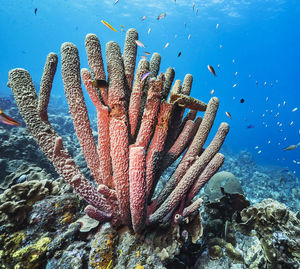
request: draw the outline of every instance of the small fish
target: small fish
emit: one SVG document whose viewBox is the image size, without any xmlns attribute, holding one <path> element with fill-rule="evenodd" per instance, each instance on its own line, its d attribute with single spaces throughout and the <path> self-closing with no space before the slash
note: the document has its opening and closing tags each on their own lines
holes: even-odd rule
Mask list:
<svg viewBox="0 0 300 269">
<path fill-rule="evenodd" d="M 151 72 L 148 72 L 146 73 L 141 77 L 141 81 L 143 81 L 149 76 Z"/>
<path fill-rule="evenodd" d="M 290 145 L 282 150 L 286 151 L 293 150 L 297 148 L 300 144 L 300 143 L 296 144 Z"/>
<path fill-rule="evenodd" d="M 166 17 L 166 13 L 161 13 L 157 18 L 157 20 L 160 20 Z"/>
<path fill-rule="evenodd" d="M 209 71 L 216 77 L 216 74 L 214 69 L 211 65 L 207 65 Z"/>
<path fill-rule="evenodd" d="M 245 100 L 242 98 L 240 99 L 240 103 L 244 103 Z"/>
<path fill-rule="evenodd" d="M 216 31 L 219 27 L 219 24 L 216 25 Z"/>
<path fill-rule="evenodd" d="M 167 44 L 163 47 L 166 49 L 169 45 L 169 43 L 165 43 Z"/>
<path fill-rule="evenodd" d="M 292 126 L 294 122 L 292 120 L 289 125 L 290 126 Z"/>
<path fill-rule="evenodd" d="M 102 90 L 106 89 L 108 86 L 108 84 L 106 80 L 95 79 L 92 83 L 94 87 L 99 89 Z"/>
<path fill-rule="evenodd" d="M 198 8 L 196 8 L 196 16 L 198 13 Z"/>
<path fill-rule="evenodd" d="M 225 112 L 226 116 L 230 118 L 231 119 L 232 119 L 231 114 L 229 112 Z"/>
<path fill-rule="evenodd" d="M 188 40 L 190 40 L 191 36 L 191 34 L 188 35 Z"/>
<path fill-rule="evenodd" d="M 123 28 L 125 28 L 125 26 L 123 25 L 119 25 Z"/>
<path fill-rule="evenodd" d="M 239 72 L 235 72 L 234 76 L 236 77 L 238 73 Z"/>
<path fill-rule="evenodd" d="M 219 48 L 222 49 L 222 44 L 220 44 Z"/>
<path fill-rule="evenodd" d="M 35 8 L 34 11 L 35 16 L 37 14 L 37 10 L 39 9 Z"/>
<path fill-rule="evenodd" d="M 180 57 L 182 53 L 180 52 L 182 51 L 179 52 L 177 57 Z"/>
<path fill-rule="evenodd" d="M 151 31 L 151 28 L 149 28 L 147 34 L 149 35 Z"/>
<path fill-rule="evenodd" d="M 251 129 L 255 127 L 255 126 L 251 124 L 247 126 L 247 129 Z"/>
<path fill-rule="evenodd" d="M 283 108 L 286 104 L 286 101 L 283 101 Z"/>
<path fill-rule="evenodd" d="M 214 95 L 213 94 L 215 91 L 213 88 L 210 93 L 210 95 Z"/>
<path fill-rule="evenodd" d="M 280 108 L 280 104 L 276 105 L 279 107 L 277 108 Z"/>
<path fill-rule="evenodd" d="M 271 142 L 269 139 L 267 143 L 270 144 Z"/>
<path fill-rule="evenodd" d="M 147 59 L 147 56 L 143 55 L 142 54 L 141 58 L 146 59 Z"/>
<path fill-rule="evenodd" d="M 233 85 L 232 88 L 235 88 L 237 85 L 237 83 Z"/>
<path fill-rule="evenodd" d="M 267 83 L 268 82 L 264 82 L 263 86 L 265 87 Z"/>
<path fill-rule="evenodd" d="M 21 126 L 21 123 L 18 122 L 4 113 L 1 109 L 0 112 L 0 121 L 5 124 L 13 126 Z"/>
<path fill-rule="evenodd" d="M 270 100 L 269 99 L 269 97 L 266 97 L 266 101 Z"/>
<path fill-rule="evenodd" d="M 193 12 L 195 8 L 195 2 L 193 2 Z"/>
<path fill-rule="evenodd" d="M 233 65 L 235 62 L 234 58 L 232 61 Z"/>
<path fill-rule="evenodd" d="M 105 26 L 114 31 L 116 32 L 118 31 L 114 28 L 107 22 L 103 20 L 101 20 L 101 21 Z"/>
<path fill-rule="evenodd" d="M 258 85 L 258 81 L 256 81 L 256 85 Z"/>
<path fill-rule="evenodd" d="M 261 154 L 262 151 L 260 149 L 257 153 L 257 154 Z"/>
<path fill-rule="evenodd" d="M 151 53 L 146 51 L 145 50 L 144 54 L 149 55 L 147 56 L 151 55 Z"/>
<path fill-rule="evenodd" d="M 121 31 L 125 33 L 125 32 L 124 28 L 121 28 Z"/>
<path fill-rule="evenodd" d="M 255 149 L 258 149 L 260 147 L 256 146 L 255 145 Z"/>
<path fill-rule="evenodd" d="M 298 107 L 295 107 L 294 110 L 293 108 L 291 112 L 294 112 L 298 110 Z"/>
<path fill-rule="evenodd" d="M 253 76 L 250 74 L 247 76 L 250 78 Z"/>
<path fill-rule="evenodd" d="M 114 5 L 116 5 L 119 1 L 120 0 L 115 0 Z"/>
<path fill-rule="evenodd" d="M 148 17 L 144 16 L 140 19 L 143 21 L 147 19 L 146 18 Z"/>
<path fill-rule="evenodd" d="M 141 47 L 145 48 L 144 44 L 140 41 L 139 40 L 135 40 L 136 44 Z"/>
<path fill-rule="evenodd" d="M 217 66 L 218 70 L 220 68 L 220 64 L 218 64 Z"/>
<path fill-rule="evenodd" d="M 280 186 L 281 184 L 284 179 L 283 177 L 280 177 L 279 182 L 280 182 Z"/>
</svg>

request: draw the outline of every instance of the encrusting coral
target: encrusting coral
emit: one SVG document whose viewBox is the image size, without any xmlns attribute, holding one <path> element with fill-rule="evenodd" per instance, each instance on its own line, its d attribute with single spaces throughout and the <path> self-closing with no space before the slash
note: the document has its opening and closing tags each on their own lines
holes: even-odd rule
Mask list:
<svg viewBox="0 0 300 269">
<path fill-rule="evenodd" d="M 90 71 L 84 68 L 80 71 L 80 62 L 76 46 L 71 43 L 64 43 L 61 48 L 62 75 L 65 92 L 74 126 L 82 151 L 97 187 L 85 178 L 68 152 L 63 146 L 63 140 L 54 130 L 48 120 L 47 111 L 52 85 L 58 61 L 57 54 L 51 53 L 47 57 L 38 98 L 29 72 L 19 68 L 10 71 L 8 85 L 11 89 L 26 126 L 57 171 L 89 205 L 85 209 L 86 214 L 102 222 L 110 221 L 113 225 L 126 224 L 138 233 L 142 232 L 146 225 L 175 222 L 193 215 L 201 204 L 200 200 L 192 200 L 202 187 L 223 164 L 224 156 L 218 152 L 224 141 L 229 129 L 228 123 L 222 123 L 212 141 L 205 149 L 203 148 L 214 121 L 219 103 L 215 96 L 206 104 L 189 96 L 193 80 L 191 75 L 186 75 L 183 84 L 178 80 L 174 83 L 169 100 L 167 100 L 175 74 L 173 68 L 168 68 L 165 74 L 158 74 L 161 58 L 158 53 L 154 53 L 150 61 L 141 59 L 134 76 L 136 61 L 138 32 L 134 29 L 129 29 L 126 36 L 124 51 L 122 55 L 118 44 L 111 41 L 106 44 L 106 55 L 108 79 L 105 74 L 100 43 L 96 35 L 90 33 L 86 37 L 85 44 Z M 81 86 L 81 79 L 97 110 L 98 146 L 96 147 Z M 179 165 L 161 192 L 154 198 L 152 197 L 159 178 L 163 171 L 174 162 L 185 149 L 187 149 Z M 98 88 L 94 82 L 107 80 L 109 84 Z M 196 117 L 197 110 L 205 111 L 204 118 Z M 183 118 L 185 108 L 191 108 L 188 114 Z M 150 71 L 148 77 L 143 76 Z"/>
</svg>

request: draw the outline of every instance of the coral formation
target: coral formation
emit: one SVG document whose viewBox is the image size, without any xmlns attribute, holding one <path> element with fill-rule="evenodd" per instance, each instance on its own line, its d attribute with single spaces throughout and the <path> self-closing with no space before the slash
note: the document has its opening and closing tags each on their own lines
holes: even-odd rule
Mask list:
<svg viewBox="0 0 300 269">
<path fill-rule="evenodd" d="M 174 70 L 169 68 L 166 73 L 158 75 L 161 58 L 158 53 L 154 53 L 150 61 L 140 60 L 134 77 L 137 48 L 136 41 L 139 37 L 135 29 L 129 29 L 126 36 L 124 51 L 122 56 L 118 43 L 112 42 L 106 44 L 106 54 L 108 78 L 108 86 L 96 87 L 94 82 L 106 80 L 100 43 L 95 34 L 88 34 L 85 43 L 90 70 L 81 69 L 82 80 L 97 110 L 98 146 L 96 147 L 81 86 L 80 64 L 77 47 L 71 43 L 64 43 L 61 48 L 62 77 L 66 96 L 77 137 L 82 151 L 97 187 L 84 176 L 64 146 L 62 137 L 58 136 L 49 121 L 47 111 L 50 94 L 58 60 L 56 54 L 50 53 L 47 57 L 38 98 L 32 79 L 27 71 L 19 68 L 10 71 L 8 85 L 11 89 L 27 128 L 57 171 L 88 204 L 85 210 L 89 216 L 101 222 L 109 221 L 114 225 L 126 224 L 137 233 L 141 233 L 145 226 L 175 222 L 179 219 L 192 217 L 202 202 L 191 200 L 221 166 L 225 157 L 218 152 L 224 141 L 229 129 L 228 123 L 222 123 L 211 143 L 204 149 L 204 144 L 212 127 L 218 107 L 219 101 L 215 96 L 206 104 L 189 96 L 193 77 L 187 74 L 182 86 L 176 81 L 171 91 L 171 99 L 166 100 L 174 78 Z M 186 148 L 188 149 L 164 189 L 154 198 L 152 197 L 160 175 L 179 155 Z M 203 119 L 198 118 L 194 121 L 196 110 L 205 111 Z M 174 156 L 174 151 L 176 157 L 168 158 L 167 164 L 160 165 L 165 156 Z M 183 115 L 186 107 L 192 109 L 184 119 Z M 141 79 L 146 72 L 151 72 L 147 79 Z"/>
<path fill-rule="evenodd" d="M 267 199 L 250 207 L 246 208 L 236 215 L 235 224 L 235 228 L 248 235 L 252 235 L 250 231 L 254 230 L 261 243 L 264 250 L 265 256 L 272 267 L 270 268 L 280 268 L 276 266 L 280 266 L 283 268 L 298 268 L 300 264 L 299 262 L 300 254 L 300 221 L 293 212 L 289 211 L 286 206 L 272 199 Z"/>
</svg>

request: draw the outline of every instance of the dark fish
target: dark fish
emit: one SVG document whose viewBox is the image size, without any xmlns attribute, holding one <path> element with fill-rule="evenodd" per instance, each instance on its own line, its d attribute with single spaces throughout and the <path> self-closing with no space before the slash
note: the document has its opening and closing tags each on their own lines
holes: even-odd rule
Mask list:
<svg viewBox="0 0 300 269">
<path fill-rule="evenodd" d="M 247 126 L 247 129 L 251 129 L 255 127 L 255 126 L 251 124 Z"/>
<path fill-rule="evenodd" d="M 37 14 L 37 10 L 39 9 L 35 8 L 34 11 L 35 16 Z"/>
<path fill-rule="evenodd" d="M 1 109 L 0 111 L 0 119 L 2 123 L 9 125 L 15 126 L 19 126 L 22 124 L 18 122 L 4 113 Z"/>
<path fill-rule="evenodd" d="M 245 100 L 242 98 L 240 99 L 240 103 L 244 103 Z"/>
<path fill-rule="evenodd" d="M 209 71 L 215 76 L 216 76 L 216 74 L 214 68 L 210 65 L 207 66 Z"/>
<path fill-rule="evenodd" d="M 108 86 L 108 82 L 107 84 L 106 80 L 99 80 L 97 79 L 92 82 L 93 86 L 101 90 L 103 90 L 107 88 Z"/>
<path fill-rule="evenodd" d="M 284 179 L 283 177 L 280 177 L 280 181 L 279 179 L 280 184 L 281 186 L 281 184 Z"/>
<path fill-rule="evenodd" d="M 181 52 L 179 52 L 177 57 L 180 57 L 181 56 Z"/>
</svg>

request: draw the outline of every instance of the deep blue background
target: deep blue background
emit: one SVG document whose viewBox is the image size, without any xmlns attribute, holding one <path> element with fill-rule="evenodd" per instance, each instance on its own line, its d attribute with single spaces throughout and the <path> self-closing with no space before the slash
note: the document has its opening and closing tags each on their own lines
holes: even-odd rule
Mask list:
<svg viewBox="0 0 300 269">
<path fill-rule="evenodd" d="M 145 44 L 146 50 L 138 48 L 138 58 L 143 55 L 143 51 L 158 52 L 162 55 L 161 71 L 165 71 L 168 66 L 175 67 L 176 79 L 183 80 L 185 73 L 191 73 L 194 77 L 192 96 L 208 102 L 211 90 L 215 89 L 214 95 L 220 98 L 220 107 L 214 128 L 214 132 L 222 120 L 230 123 L 231 129 L 226 143 L 235 153 L 245 148 L 252 153 L 258 163 L 286 167 L 300 174 L 300 147 L 292 151 L 282 151 L 287 145 L 300 143 L 299 64 L 300 33 L 299 28 L 300 1 L 284 0 L 209 0 L 194 1 L 195 7 L 193 11 L 193 1 L 181 0 L 152 1 L 120 0 L 115 6 L 113 1 L 81 1 L 77 0 L 67 1 L 58 0 L 40 1 L 0 1 L 0 96 L 10 95 L 10 89 L 6 87 L 9 69 L 23 67 L 30 72 L 34 81 L 39 83 L 46 57 L 49 52 L 56 52 L 60 56 L 60 47 L 63 42 L 69 41 L 75 43 L 79 50 L 82 67 L 87 67 L 84 39 L 87 33 L 94 33 L 98 35 L 105 54 L 105 43 L 111 40 L 118 42 L 123 47 L 125 34 L 120 29 L 121 23 L 127 29 L 133 27 L 139 31 L 139 39 Z M 59 64 L 53 87 L 53 94 L 64 97 Z M 103 18 L 118 30 L 117 34 L 106 27 L 100 22 Z M 207 68 L 208 63 L 216 69 L 217 77 L 212 77 Z M 166 12 L 167 16 L 159 21 L 155 18 L 162 12 Z M 96 112 L 87 96 L 87 101 L 91 113 Z M 225 111 L 231 112 L 232 120 L 225 116 Z M 295 112 L 290 111 L 299 105 L 299 110 Z M 254 125 L 253 129 L 246 129 L 249 124 Z M 164 50 L 167 41 L 171 45 Z M 245 99 L 244 104 L 239 103 L 241 98 Z M 37 15 L 33 14 L 37 7 Z M 151 34 L 147 34 L 150 26 Z M 231 87 L 237 82 L 236 88 Z M 140 20 L 145 15 L 145 21 Z M 268 82 L 264 88 L 263 82 Z M 182 55 L 177 57 L 181 50 Z M 274 117 L 279 112 L 278 118 Z"/>
</svg>

